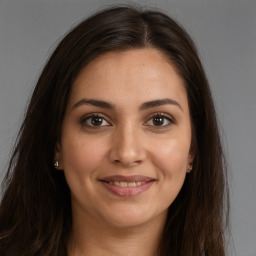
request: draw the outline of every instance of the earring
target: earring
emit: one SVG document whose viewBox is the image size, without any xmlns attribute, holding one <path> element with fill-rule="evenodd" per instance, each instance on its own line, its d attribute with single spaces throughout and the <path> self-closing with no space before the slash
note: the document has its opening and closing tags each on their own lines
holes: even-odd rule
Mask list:
<svg viewBox="0 0 256 256">
<path fill-rule="evenodd" d="M 192 171 L 193 167 L 192 163 L 189 163 L 187 171 L 187 173 L 190 173 Z"/>
<path fill-rule="evenodd" d="M 59 167 L 59 162 L 57 161 L 54 162 L 54 167 Z"/>
</svg>

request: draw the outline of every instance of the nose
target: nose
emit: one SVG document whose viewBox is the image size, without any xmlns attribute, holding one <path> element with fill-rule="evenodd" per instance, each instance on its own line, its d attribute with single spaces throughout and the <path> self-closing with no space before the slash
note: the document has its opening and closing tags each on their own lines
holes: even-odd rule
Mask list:
<svg viewBox="0 0 256 256">
<path fill-rule="evenodd" d="M 140 164 L 145 160 L 147 156 L 145 146 L 145 140 L 141 135 L 139 129 L 131 126 L 130 127 L 126 126 L 127 127 L 123 127 L 117 128 L 116 132 L 113 135 L 111 145 L 110 154 L 109 156 L 112 163 L 118 164 L 124 167 L 132 167 Z"/>
</svg>

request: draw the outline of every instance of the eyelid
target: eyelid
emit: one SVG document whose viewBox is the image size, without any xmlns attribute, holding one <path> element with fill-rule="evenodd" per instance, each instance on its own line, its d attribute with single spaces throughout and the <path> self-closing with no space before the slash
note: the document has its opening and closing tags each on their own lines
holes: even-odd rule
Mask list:
<svg viewBox="0 0 256 256">
<path fill-rule="evenodd" d="M 146 126 L 151 126 L 158 129 L 165 128 L 169 126 L 170 125 L 175 123 L 175 120 L 171 115 L 164 112 L 156 112 L 158 113 L 154 113 L 149 116 L 150 117 L 146 119 L 148 120 L 143 124 Z M 148 122 L 153 118 L 155 117 L 161 117 L 166 119 L 170 122 L 166 125 L 159 126 L 153 125 L 147 125 Z"/>
<path fill-rule="evenodd" d="M 112 126 L 111 122 L 108 120 L 111 119 L 107 117 L 107 118 L 105 117 L 106 115 L 102 113 L 96 112 L 92 112 L 94 113 L 90 113 L 85 115 L 80 118 L 79 123 L 83 126 L 90 128 L 95 129 L 103 127 Z M 86 121 L 89 119 L 94 117 L 98 117 L 104 119 L 108 124 L 109 125 L 96 126 L 88 125 L 87 126 Z"/>
<path fill-rule="evenodd" d="M 99 112 L 92 112 L 94 113 L 89 113 L 81 117 L 79 121 L 80 124 L 85 127 L 94 129 L 111 126 L 113 125 L 110 117 L 106 116 L 106 114 Z M 153 127 L 159 129 L 168 127 L 170 125 L 175 123 L 176 122 L 174 116 L 173 118 L 170 114 L 163 112 L 157 112 L 149 115 L 146 122 L 142 125 Z M 109 125 L 96 126 L 84 124 L 89 119 L 94 117 L 99 117 L 105 120 L 108 124 Z M 161 117 L 167 120 L 168 120 L 169 123 L 164 125 L 156 126 L 158 125 L 149 125 L 147 124 L 153 117 Z"/>
</svg>

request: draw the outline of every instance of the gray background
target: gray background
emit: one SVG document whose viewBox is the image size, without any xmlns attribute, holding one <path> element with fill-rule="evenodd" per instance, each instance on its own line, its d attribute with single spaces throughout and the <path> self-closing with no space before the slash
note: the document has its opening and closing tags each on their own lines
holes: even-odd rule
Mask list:
<svg viewBox="0 0 256 256">
<path fill-rule="evenodd" d="M 145 6 L 156 7 L 165 11 L 180 22 L 192 36 L 197 45 L 210 82 L 215 100 L 220 121 L 223 128 L 223 140 L 229 164 L 231 191 L 231 228 L 235 250 L 233 249 L 230 255 L 247 256 L 256 256 L 256 140 L 256 24 L 256 1 L 243 0 L 239 1 L 229 0 L 146 0 L 144 1 L 134 1 Z M 125 1 L 83 0 L 56 1 L 0 0 L 0 141 L 0 180 L 2 179 L 11 147 L 15 139 L 29 95 L 45 62 L 57 43 L 70 27 L 78 22 L 86 16 L 106 5 L 116 3 L 129 3 Z"/>
</svg>

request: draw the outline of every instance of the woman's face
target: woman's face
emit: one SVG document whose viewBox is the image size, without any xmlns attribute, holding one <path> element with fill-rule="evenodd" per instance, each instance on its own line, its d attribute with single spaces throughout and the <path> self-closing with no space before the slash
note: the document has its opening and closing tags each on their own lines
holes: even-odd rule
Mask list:
<svg viewBox="0 0 256 256">
<path fill-rule="evenodd" d="M 82 218 L 91 222 L 106 224 L 117 227 L 128 227 L 155 221 L 165 221 L 168 207 L 172 204 L 183 184 L 189 164 L 193 159 L 190 153 L 191 135 L 191 126 L 187 96 L 182 79 L 177 73 L 173 65 L 158 51 L 154 49 L 146 48 L 119 52 L 112 52 L 101 56 L 89 63 L 82 71 L 73 84 L 62 127 L 61 142 L 56 146 L 55 159 L 59 161 L 60 165 L 59 169 L 63 169 L 71 192 L 73 216 Z"/>
</svg>

